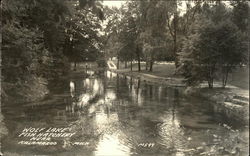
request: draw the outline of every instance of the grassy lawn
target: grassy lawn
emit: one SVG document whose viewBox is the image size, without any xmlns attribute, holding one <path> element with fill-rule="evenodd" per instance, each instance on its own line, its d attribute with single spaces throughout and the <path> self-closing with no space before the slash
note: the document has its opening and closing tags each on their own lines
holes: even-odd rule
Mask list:
<svg viewBox="0 0 250 156">
<path fill-rule="evenodd" d="M 249 67 L 242 67 L 234 70 L 228 77 L 228 84 L 244 89 L 249 89 Z M 155 63 L 153 66 L 153 71 L 151 72 L 145 70 L 145 64 L 143 61 L 141 64 L 141 73 L 145 73 L 150 74 L 157 76 L 164 77 L 182 77 L 179 75 L 174 75 L 175 71 L 175 67 L 174 63 L 164 63 L 166 64 Z M 120 64 L 120 70 L 126 71 L 129 72 L 130 70 L 130 63 L 128 63 L 128 65 L 127 69 L 122 61 Z M 137 63 L 133 63 L 133 71 L 136 72 L 138 71 L 138 65 Z M 216 80 L 219 81 L 221 80 Z"/>
<path fill-rule="evenodd" d="M 238 68 L 231 73 L 233 74 L 229 74 L 228 81 L 229 84 L 245 89 L 249 89 L 249 67 L 248 66 L 244 67 Z"/>
<path fill-rule="evenodd" d="M 158 76 L 165 77 L 174 77 L 175 70 L 175 66 L 172 62 L 171 64 L 154 64 L 153 67 L 153 71 L 151 72 L 145 70 L 145 64 L 144 67 L 142 69 L 143 71 L 141 72 L 151 74 Z"/>
<path fill-rule="evenodd" d="M 153 65 L 153 70 L 152 72 L 148 71 L 146 71 L 145 66 L 146 65 L 143 61 L 141 64 L 141 73 L 145 73 L 154 75 L 162 77 L 173 77 L 175 72 L 175 67 L 174 63 L 168 63 L 164 64 L 156 63 Z M 120 63 L 120 69 L 124 70 L 125 71 L 130 71 L 130 65 L 128 62 L 128 66 L 126 69 L 124 63 Z M 133 63 L 132 68 L 133 66 L 133 71 L 137 72 L 138 70 L 138 65 L 137 63 Z"/>
</svg>

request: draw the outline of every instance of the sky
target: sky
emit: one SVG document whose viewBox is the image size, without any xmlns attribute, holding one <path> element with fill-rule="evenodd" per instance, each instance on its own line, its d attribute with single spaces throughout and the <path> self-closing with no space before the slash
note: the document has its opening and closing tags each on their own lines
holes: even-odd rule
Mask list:
<svg viewBox="0 0 250 156">
<path fill-rule="evenodd" d="M 126 2 L 127 1 L 117 0 L 103 0 L 103 5 L 106 5 L 110 7 L 115 7 L 119 8 L 122 4 Z"/>
<path fill-rule="evenodd" d="M 126 2 L 126 0 L 103 0 L 103 5 L 105 5 L 109 7 L 118 7 L 116 8 L 122 7 L 120 6 Z M 185 8 L 185 3 L 182 3 L 182 6 L 178 8 L 181 10 L 181 15 L 185 12 L 186 6 Z"/>
</svg>

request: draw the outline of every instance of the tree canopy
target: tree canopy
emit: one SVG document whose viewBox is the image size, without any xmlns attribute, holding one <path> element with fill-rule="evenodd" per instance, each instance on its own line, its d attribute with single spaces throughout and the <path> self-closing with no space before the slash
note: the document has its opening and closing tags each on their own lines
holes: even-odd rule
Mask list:
<svg viewBox="0 0 250 156">
<path fill-rule="evenodd" d="M 212 89 L 214 78 L 221 77 L 223 86 L 226 86 L 227 75 L 236 67 L 247 63 L 248 59 L 248 51 L 246 46 L 248 45 L 249 19 L 248 13 L 249 11 L 249 4 L 245 1 L 234 1 L 230 2 L 216 1 L 128 1 L 120 8 L 106 8 L 107 24 L 105 31 L 107 37 L 106 50 L 107 57 L 112 57 L 116 56 L 120 61 L 129 61 L 136 60 L 139 68 L 141 60 L 146 62 L 146 70 L 152 71 L 154 62 L 157 61 L 174 61 L 176 66 L 176 73 L 182 73 L 186 78 L 187 84 L 196 84 L 206 80 Z"/>
<path fill-rule="evenodd" d="M 30 82 L 39 83 L 34 80 L 41 77 L 49 80 L 56 77 L 60 77 L 67 74 L 70 68 L 70 62 L 83 60 L 87 58 L 94 60 L 100 51 L 100 47 L 102 43 L 98 34 L 100 27 L 101 29 L 100 22 L 103 18 L 102 5 L 99 1 L 77 0 L 10 0 L 2 2 L 2 59 L 2 69 L 3 91 L 10 95 L 12 91 L 18 88 L 23 89 L 33 87 L 26 85 Z"/>
</svg>

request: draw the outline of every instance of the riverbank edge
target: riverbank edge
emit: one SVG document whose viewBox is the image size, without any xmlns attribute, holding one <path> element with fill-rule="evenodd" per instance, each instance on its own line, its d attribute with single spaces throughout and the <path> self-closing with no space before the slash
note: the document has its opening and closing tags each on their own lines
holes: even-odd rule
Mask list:
<svg viewBox="0 0 250 156">
<path fill-rule="evenodd" d="M 239 97 L 241 96 L 234 92 L 230 92 L 225 89 L 224 90 L 220 88 L 219 90 L 206 88 L 202 87 L 187 87 L 183 81 L 184 80 L 183 78 L 165 77 L 161 77 L 149 74 L 142 73 L 135 71 L 126 71 L 111 69 L 109 69 L 109 71 L 126 76 L 128 76 L 139 79 L 142 81 L 154 84 L 172 87 L 181 87 L 180 93 L 187 97 L 192 96 L 198 97 L 211 102 L 215 111 L 222 114 L 227 116 L 230 119 L 232 119 L 240 122 L 244 124 L 249 125 L 249 97 L 247 100 L 247 104 L 245 105 L 234 104 L 229 101 L 233 101 L 234 97 Z"/>
<path fill-rule="evenodd" d="M 26 85 L 21 88 L 17 88 L 19 87 L 15 84 L 7 83 L 2 83 L 3 92 L 1 92 L 1 106 L 2 108 L 8 105 L 14 105 L 18 104 L 23 105 L 21 104 L 37 101 L 42 100 L 47 95 L 49 91 L 47 87 L 48 82 L 47 81 L 45 78 L 39 77 L 33 77 L 33 78 L 30 82 L 25 84 Z M 14 95 L 6 93 L 7 92 L 13 92 L 14 88 L 18 94 L 19 93 L 18 95 Z"/>
</svg>

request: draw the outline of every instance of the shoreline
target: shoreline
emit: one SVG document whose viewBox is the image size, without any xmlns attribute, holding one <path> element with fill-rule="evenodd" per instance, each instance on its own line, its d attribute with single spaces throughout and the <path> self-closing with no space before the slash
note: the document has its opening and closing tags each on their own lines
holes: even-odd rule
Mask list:
<svg viewBox="0 0 250 156">
<path fill-rule="evenodd" d="M 183 87 L 183 89 L 182 93 L 186 96 L 194 96 L 202 98 L 205 100 L 210 101 L 213 106 L 215 112 L 221 113 L 230 119 L 232 119 L 240 122 L 247 125 L 249 124 L 249 90 L 247 90 L 233 86 L 229 85 L 225 88 L 224 89 L 217 85 L 217 87 L 210 89 L 204 86 L 204 84 L 200 86 L 196 87 L 188 87 L 184 84 L 183 79 L 184 78 L 170 77 L 162 77 L 151 74 L 147 74 L 142 72 L 132 71 L 113 70 L 107 69 L 111 72 L 115 72 L 114 73 L 123 75 L 128 76 L 139 79 L 143 81 L 151 84 L 162 85 L 172 87 Z"/>
<path fill-rule="evenodd" d="M 160 85 L 164 85 L 174 87 L 185 87 L 185 84 L 182 82 L 183 78 L 173 77 L 163 77 L 157 76 L 150 74 L 134 71 L 124 71 L 126 72 L 119 70 L 121 71 L 115 70 L 108 70 L 115 73 L 124 75 L 129 76 L 136 78 L 140 78 L 143 82 L 144 81 L 157 84 Z"/>
</svg>

